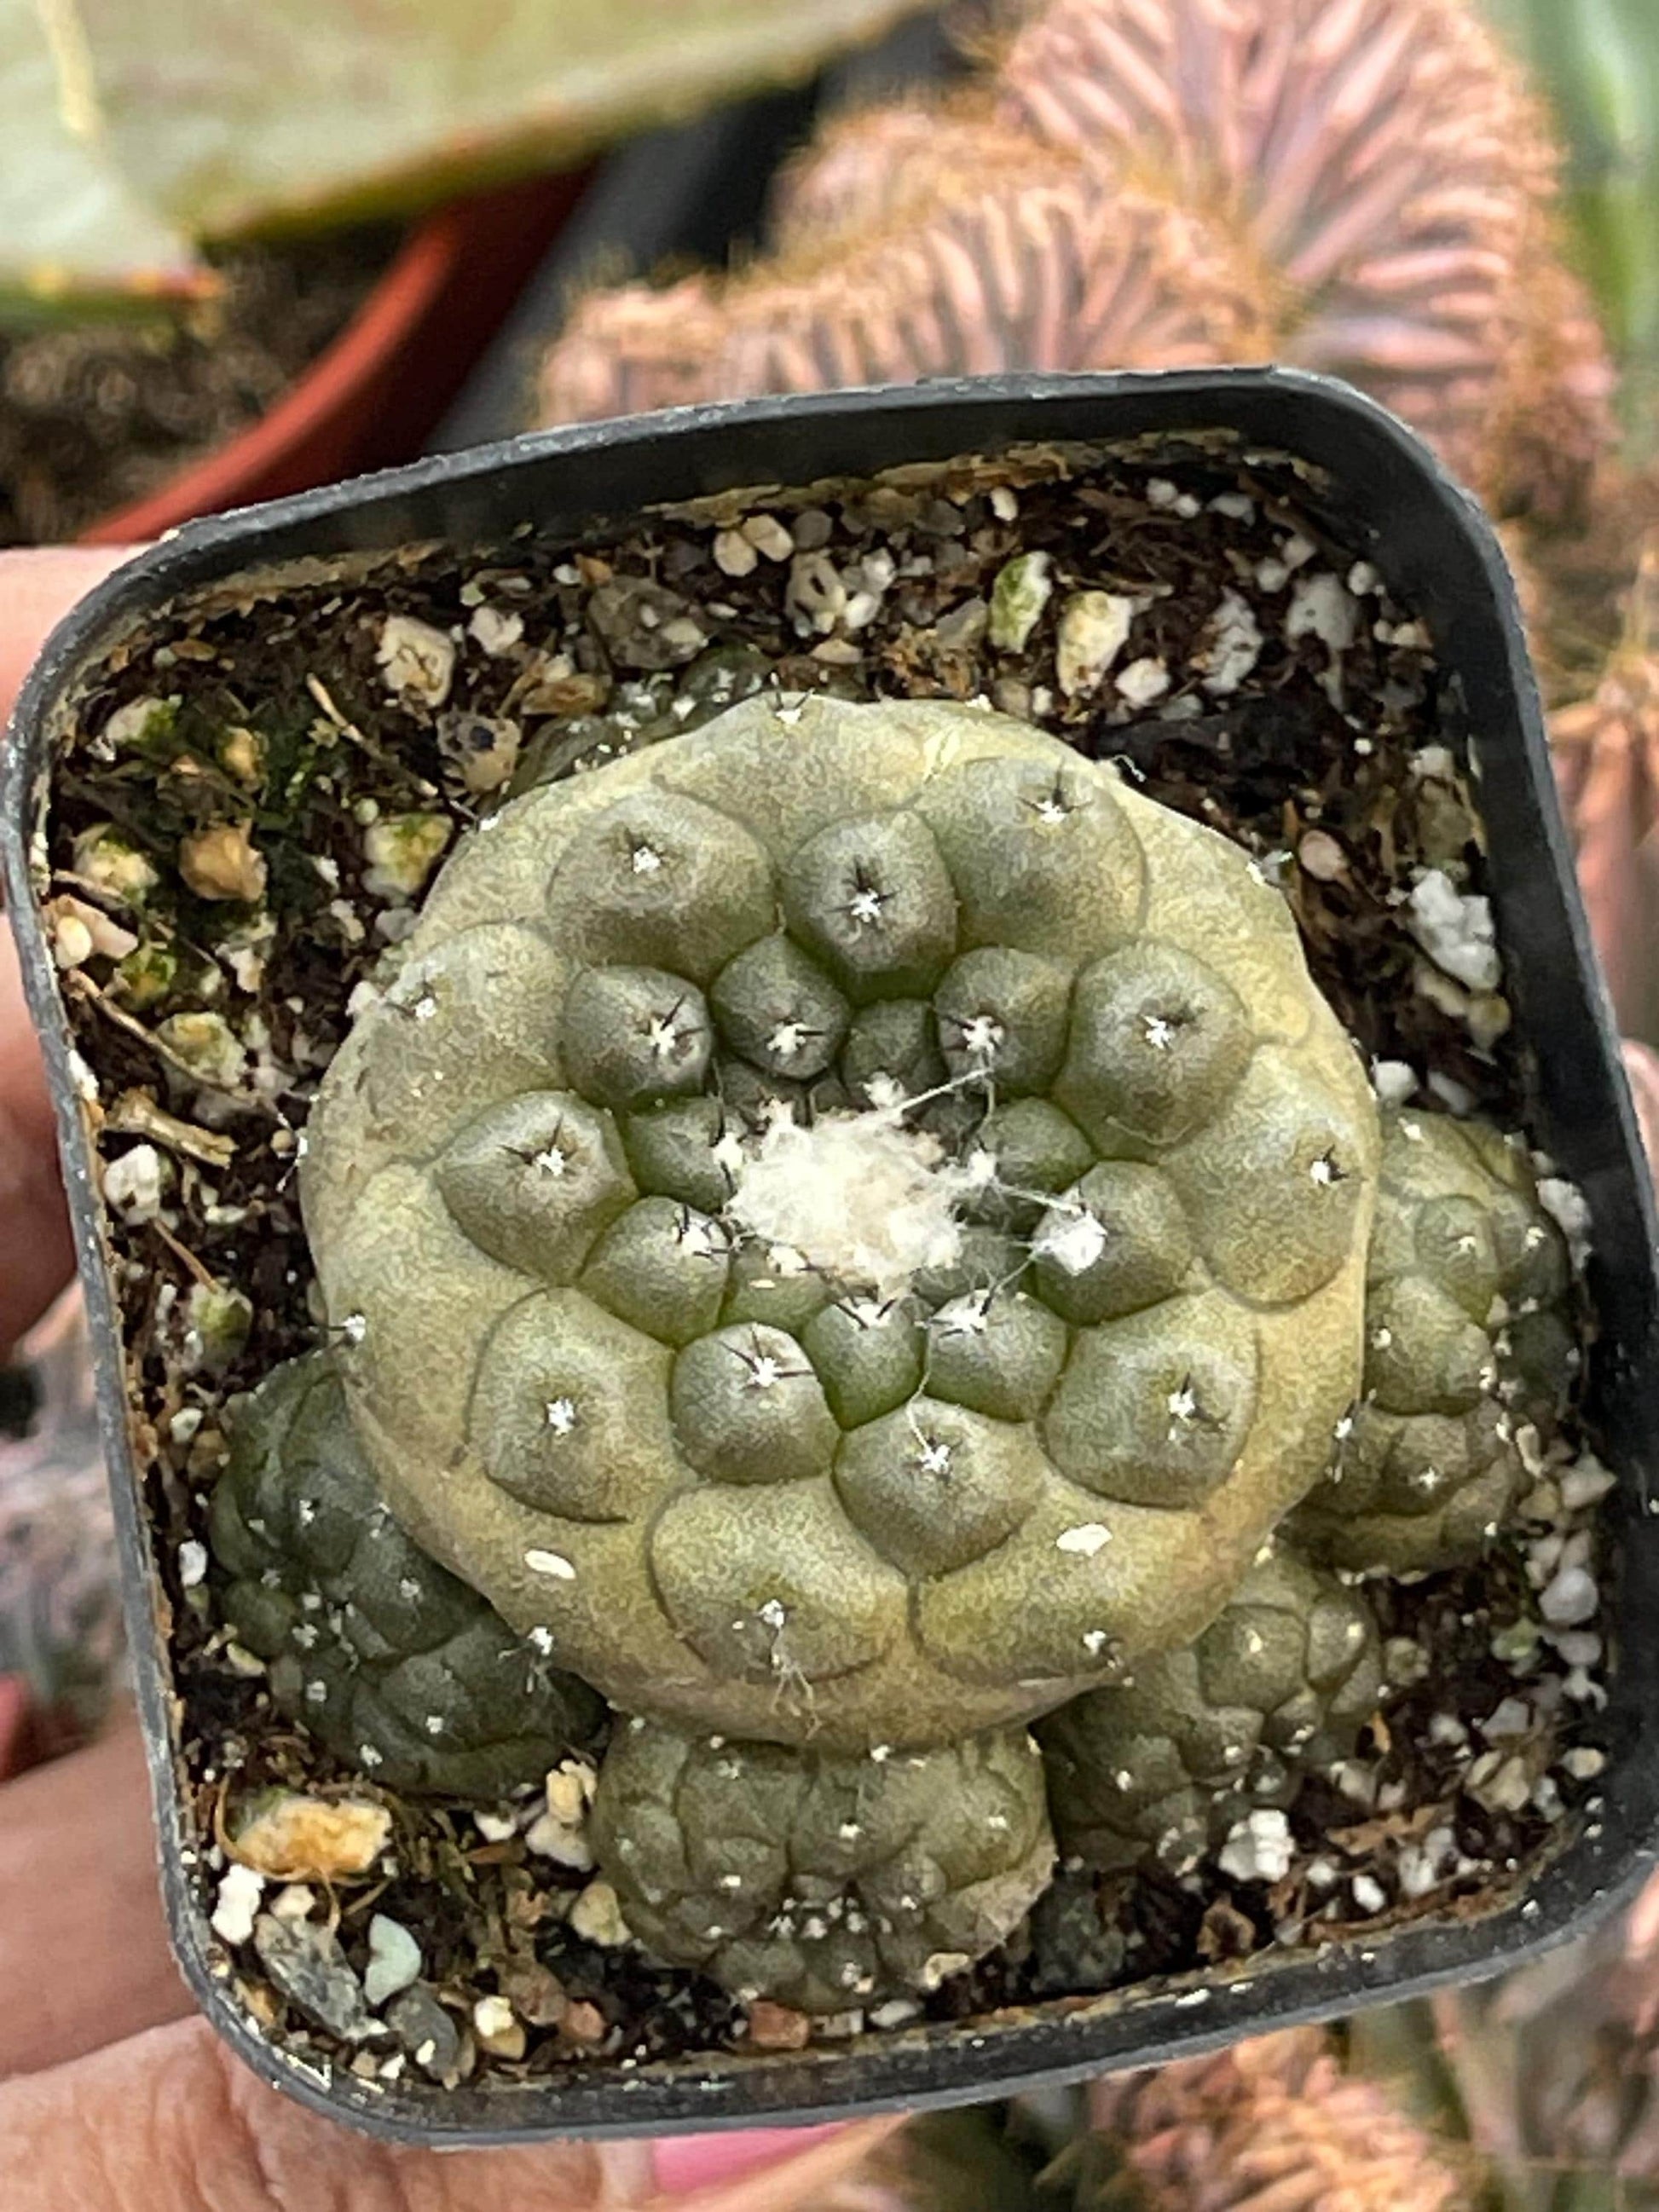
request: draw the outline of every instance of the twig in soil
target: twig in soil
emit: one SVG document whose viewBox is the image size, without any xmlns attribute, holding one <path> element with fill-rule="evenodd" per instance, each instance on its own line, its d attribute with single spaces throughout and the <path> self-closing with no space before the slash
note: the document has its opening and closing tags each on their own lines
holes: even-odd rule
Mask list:
<svg viewBox="0 0 1659 2212">
<path fill-rule="evenodd" d="M 221 1288 L 217 1277 L 156 1217 L 146 1224 L 167 1247 L 173 1255 L 203 1287 L 210 1289 Z"/>
<path fill-rule="evenodd" d="M 237 1155 L 234 1140 L 222 1133 L 205 1130 L 168 1114 L 141 1091 L 130 1090 L 120 1094 L 106 1115 L 105 1127 L 114 1133 L 143 1136 L 219 1172 L 230 1168 Z"/>
<path fill-rule="evenodd" d="M 275 1119 L 276 1109 L 270 1103 L 253 1094 L 217 1084 L 165 1043 L 137 1018 L 111 1000 L 105 991 L 81 970 L 68 970 L 63 975 L 62 987 L 73 996 L 91 1006 L 189 1081 L 198 1090 L 216 1090 L 248 1110 Z"/>
</svg>

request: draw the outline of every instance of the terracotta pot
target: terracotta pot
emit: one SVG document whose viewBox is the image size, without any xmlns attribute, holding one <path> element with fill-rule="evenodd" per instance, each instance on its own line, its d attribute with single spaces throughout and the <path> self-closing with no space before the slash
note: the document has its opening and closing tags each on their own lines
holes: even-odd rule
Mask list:
<svg viewBox="0 0 1659 2212">
<path fill-rule="evenodd" d="M 84 543 L 125 545 L 155 538 L 191 519 L 294 492 L 412 458 L 459 390 L 582 192 L 588 173 L 574 172 L 532 180 L 447 204 L 416 225 L 353 319 L 270 411 L 242 434 L 185 469 L 149 495 L 102 518 L 82 534 Z"/>
</svg>

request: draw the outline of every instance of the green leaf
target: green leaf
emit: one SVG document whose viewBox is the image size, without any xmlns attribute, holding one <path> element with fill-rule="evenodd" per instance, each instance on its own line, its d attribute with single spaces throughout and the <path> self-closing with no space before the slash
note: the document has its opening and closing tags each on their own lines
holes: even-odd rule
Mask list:
<svg viewBox="0 0 1659 2212">
<path fill-rule="evenodd" d="M 63 0 L 0 0 L 0 113 L 4 115 L 3 158 L 0 160 L 0 313 L 42 313 L 60 307 L 84 311 L 138 298 L 149 299 L 210 290 L 211 280 L 177 233 L 137 199 L 116 170 L 100 135 L 99 118 L 75 23 Z"/>
<path fill-rule="evenodd" d="M 1557 115 L 1567 146 L 1566 202 L 1577 236 L 1577 258 L 1595 290 L 1613 343 L 1632 372 L 1626 404 L 1649 406 L 1659 385 L 1659 9 L 1653 0 L 1486 0 L 1492 18 L 1530 63 Z"/>
<path fill-rule="evenodd" d="M 537 167 L 571 161 L 604 142 L 643 126 L 678 119 L 737 91 L 803 77 L 836 47 L 878 33 L 919 3 L 915 0 L 78 0 L 113 146 L 139 191 L 193 235 L 219 237 L 399 210 Z"/>
</svg>

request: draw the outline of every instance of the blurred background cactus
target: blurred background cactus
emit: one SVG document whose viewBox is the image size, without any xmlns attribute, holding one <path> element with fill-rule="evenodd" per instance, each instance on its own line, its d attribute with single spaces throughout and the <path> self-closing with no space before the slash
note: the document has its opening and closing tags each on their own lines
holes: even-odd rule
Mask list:
<svg viewBox="0 0 1659 2212">
<path fill-rule="evenodd" d="M 544 423 L 704 398 L 1001 368 L 1158 368 L 1271 357 L 1346 375 L 1407 416 L 1499 517 L 1549 703 L 1593 921 L 1622 1024 L 1637 1040 L 1659 1043 L 1659 921 L 1650 896 L 1655 585 L 1635 583 L 1644 546 L 1659 544 L 1659 9 L 1642 0 L 966 0 L 947 14 L 961 57 L 943 80 L 835 114 L 773 184 L 768 251 L 726 269 L 578 290 L 543 360 L 532 407 Z"/>
<path fill-rule="evenodd" d="M 1406 414 L 1501 511 L 1559 518 L 1581 510 L 1589 475 L 1610 438 L 1613 370 L 1587 297 L 1559 251 L 1558 155 L 1541 107 L 1515 58 L 1463 0 L 1040 0 L 981 33 L 972 76 L 946 100 L 854 112 L 785 173 L 774 204 L 775 254 L 738 276 L 590 297 L 552 351 L 541 381 L 540 413 L 550 421 L 676 399 L 998 368 L 1153 367 L 1273 357 L 1348 376 Z"/>
</svg>

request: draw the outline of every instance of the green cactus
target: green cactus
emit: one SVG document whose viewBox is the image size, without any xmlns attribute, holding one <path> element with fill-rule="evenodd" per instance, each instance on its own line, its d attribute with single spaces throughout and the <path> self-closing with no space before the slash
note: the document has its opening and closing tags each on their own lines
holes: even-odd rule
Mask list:
<svg viewBox="0 0 1659 2212">
<path fill-rule="evenodd" d="M 239 1410 L 228 1465 L 213 1492 L 210 1536 L 223 1575 L 222 1613 L 242 1644 L 266 1662 L 275 1703 L 353 1765 L 391 1786 L 487 1796 L 540 1778 L 572 1746 L 592 1741 L 602 1708 L 586 1686 L 547 1667 L 533 1644 L 520 1644 L 475 1594 L 434 1564 L 390 1519 L 351 1433 L 339 1380 L 328 1355 L 315 1355 L 280 1367 Z"/>
<path fill-rule="evenodd" d="M 1194 1644 L 1140 1663 L 1132 1686 L 1088 1692 L 1039 1724 L 1055 1829 L 1063 1854 L 1109 1871 L 1153 1860 L 1176 1873 L 1188 1872 L 1250 1808 L 1288 1806 L 1308 1768 L 1347 1757 L 1379 1699 L 1382 1678 L 1378 1632 L 1362 1595 L 1278 1547 L 1248 1572 L 1224 1610 Z"/>
<path fill-rule="evenodd" d="M 933 1988 L 1005 1939 L 1047 1885 L 1054 1861 L 1038 1747 L 1023 1728 L 995 1731 L 925 1753 L 847 1756 L 700 1736 L 635 1717 L 620 1734 L 603 1767 L 593 1820 L 594 1840 L 632 1931 L 667 1962 L 701 1968 L 744 2000 L 764 1996 L 812 2014 L 834 2014 L 907 1991 Z"/>
<path fill-rule="evenodd" d="M 1408 1573 L 1476 1559 L 1495 1536 L 1526 1480 L 1527 1443 L 1549 1433 L 1563 1407 L 1579 1358 L 1569 1304 L 1571 1260 L 1561 1232 L 1540 1204 L 1526 1157 L 1481 1126 L 1410 1111 L 1385 1117 L 1379 1198 L 1368 1270 L 1364 1395 L 1345 1426 L 1333 1465 L 1294 1522 L 1316 1553 L 1345 1568 Z"/>
<path fill-rule="evenodd" d="M 228 1620 L 270 1665 L 277 1702 L 385 1780 L 448 1791 L 500 1786 L 592 1729 L 588 1682 L 625 1715 L 602 1768 L 592 1841 L 630 1928 L 661 1959 L 818 2014 L 935 1985 L 1009 1935 L 1049 1877 L 1044 1778 L 1061 1849 L 1095 1868 L 1189 1867 L 1249 1814 L 1289 1806 L 1308 1766 L 1346 1757 L 1381 1691 L 1377 1630 L 1362 1595 L 1285 1546 L 1287 1531 L 1334 1565 L 1405 1571 L 1468 1557 L 1510 1504 L 1534 1429 L 1553 1423 L 1573 1364 L 1567 1255 L 1522 1155 L 1478 1125 L 1379 1111 L 1348 1041 L 1310 978 L 1288 909 L 1235 848 L 1032 729 L 976 708 L 766 695 L 733 705 L 695 732 L 515 799 L 443 863 L 388 989 L 359 1017 L 320 1087 L 301 1188 L 333 1351 L 277 1370 L 245 1413 L 212 1514 Z"/>
<path fill-rule="evenodd" d="M 1203 1626 L 1277 1522 L 1316 1480 L 1358 1378 L 1358 1304 L 1376 1161 L 1376 1111 L 1353 1053 L 1310 981 L 1288 911 L 1234 848 L 1028 727 L 954 705 L 781 704 L 775 694 L 736 705 L 699 732 L 520 799 L 445 865 L 386 1001 L 361 1018 L 323 1084 L 303 1177 L 307 1224 L 356 1430 L 391 1507 L 510 1621 L 628 1711 L 834 1752 L 926 1746 L 1031 1717 Z"/>
</svg>

